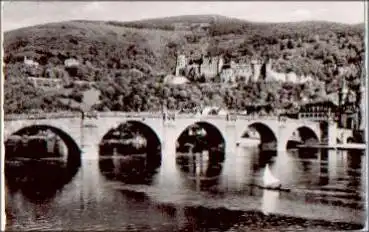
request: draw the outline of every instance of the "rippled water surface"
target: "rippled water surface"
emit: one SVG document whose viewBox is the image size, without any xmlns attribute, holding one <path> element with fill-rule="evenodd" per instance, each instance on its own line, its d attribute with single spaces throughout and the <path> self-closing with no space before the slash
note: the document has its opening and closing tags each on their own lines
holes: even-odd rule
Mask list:
<svg viewBox="0 0 369 232">
<path fill-rule="evenodd" d="M 163 155 L 161 166 L 156 169 L 148 168 L 150 165 L 139 156 L 132 158 L 119 156 L 99 158 L 96 146 L 85 147 L 80 165 L 70 165 L 61 160 L 30 161 L 26 160 L 8 161 L 6 169 L 6 197 L 7 229 L 12 230 L 50 229 L 55 230 L 92 230 L 151 231 L 197 231 L 206 228 L 215 231 L 265 231 L 286 230 L 295 231 L 301 229 L 313 231 L 353 229 L 361 229 L 365 214 L 365 156 L 359 151 L 330 151 L 324 150 L 317 152 L 310 150 L 291 151 L 275 154 L 259 151 L 255 148 L 238 148 L 234 154 L 225 154 L 224 162 L 213 163 L 198 154 L 196 161 L 189 159 L 176 163 Z M 266 163 L 270 165 L 271 172 L 282 181 L 283 187 L 291 191 L 278 192 L 259 188 Z"/>
</svg>

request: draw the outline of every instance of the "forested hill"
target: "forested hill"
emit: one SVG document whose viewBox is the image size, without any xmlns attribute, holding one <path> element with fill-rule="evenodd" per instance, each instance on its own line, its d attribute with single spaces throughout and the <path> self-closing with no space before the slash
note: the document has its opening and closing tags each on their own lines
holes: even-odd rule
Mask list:
<svg viewBox="0 0 369 232">
<path fill-rule="evenodd" d="M 164 75 L 174 72 L 176 53 L 194 54 L 205 53 L 212 55 L 226 54 L 234 59 L 269 56 L 273 59 L 273 68 L 280 72 L 292 71 L 298 74 L 309 74 L 327 83 L 327 91 L 332 93 L 338 86 L 343 75 L 338 75 L 338 68 L 342 67 L 347 71 L 345 77 L 353 83 L 357 83 L 358 71 L 364 55 L 364 24 L 349 25 L 327 22 L 271 23 L 257 23 L 215 15 L 194 15 L 144 20 L 132 22 L 72 21 L 39 25 L 6 32 L 4 36 L 6 92 L 5 102 L 10 104 L 5 111 L 10 112 L 35 108 L 42 108 L 47 111 L 60 107 L 44 101 L 44 90 L 34 88 L 23 82 L 25 76 L 37 76 L 51 78 L 61 78 L 67 82 L 71 80 L 97 81 L 100 86 L 116 82 L 117 78 L 123 79 L 124 85 L 131 85 L 130 81 L 150 82 L 154 83 Z M 102 92 L 102 102 L 120 102 L 114 106 L 98 107 L 106 109 L 131 110 L 147 108 L 145 101 L 138 96 L 133 97 L 140 102 L 125 109 L 125 103 L 133 99 L 132 87 L 126 89 L 124 95 L 114 87 L 109 93 Z M 13 96 L 19 86 L 28 86 L 23 94 L 26 99 L 28 94 L 33 95 L 34 103 L 15 103 L 14 99 L 20 100 L 22 96 Z M 205 99 L 203 105 L 213 101 L 230 106 L 229 99 L 236 96 L 230 86 L 226 96 L 216 96 L 217 100 Z M 172 105 L 179 105 L 178 101 L 189 103 L 192 98 L 192 93 L 182 94 L 183 99 L 173 93 L 172 86 L 167 98 L 172 97 Z M 80 64 L 75 71 L 64 68 L 64 61 L 69 58 L 76 58 Z M 24 56 L 40 63 L 38 68 L 25 68 L 23 62 Z M 247 101 L 257 98 L 266 102 L 275 101 L 275 105 L 279 106 L 280 99 L 263 98 L 257 95 L 248 97 Z M 157 101 L 156 91 L 150 89 L 153 101 Z M 311 98 L 320 97 L 313 94 Z"/>
</svg>

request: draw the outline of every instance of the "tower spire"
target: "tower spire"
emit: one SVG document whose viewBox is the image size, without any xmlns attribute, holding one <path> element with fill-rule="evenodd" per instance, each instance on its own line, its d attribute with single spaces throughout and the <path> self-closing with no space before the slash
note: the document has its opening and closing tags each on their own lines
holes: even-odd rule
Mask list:
<svg viewBox="0 0 369 232">
<path fill-rule="evenodd" d="M 347 82 L 345 77 L 343 75 L 341 82 L 342 80 L 341 85 L 341 90 L 340 88 L 341 96 L 341 102 L 339 103 L 344 104 L 345 100 L 346 101 L 348 90 Z"/>
<path fill-rule="evenodd" d="M 366 75 L 363 61 L 361 67 L 359 67 L 360 71 L 360 87 L 358 96 L 359 118 L 359 130 L 365 131 L 366 123 L 366 114 L 365 108 L 367 107 L 366 98 Z M 366 140 L 365 136 L 364 135 L 364 140 Z"/>
</svg>

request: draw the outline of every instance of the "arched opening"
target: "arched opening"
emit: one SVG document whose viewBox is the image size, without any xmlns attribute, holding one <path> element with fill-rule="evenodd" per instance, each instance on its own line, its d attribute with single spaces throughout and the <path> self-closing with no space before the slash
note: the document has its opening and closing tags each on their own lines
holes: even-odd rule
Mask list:
<svg viewBox="0 0 369 232">
<path fill-rule="evenodd" d="M 188 179 L 201 182 L 202 187 L 217 182 L 218 178 L 220 175 L 225 157 L 225 140 L 221 132 L 212 124 L 205 122 L 198 122 L 189 126 L 181 133 L 176 142 L 176 161 L 181 171 L 185 174 Z"/>
<path fill-rule="evenodd" d="M 161 143 L 159 138 L 155 132 L 147 125 L 138 121 L 127 121 L 110 130 L 104 135 L 99 145 L 99 154 L 100 158 L 99 163 L 99 167 L 102 174 L 107 178 L 113 180 L 119 180 L 126 183 L 145 183 L 151 180 L 153 176 L 157 171 L 161 164 Z"/>
<path fill-rule="evenodd" d="M 277 139 L 275 134 L 270 127 L 262 123 L 254 123 L 249 125 L 246 131 L 242 136 L 243 142 L 248 146 L 252 146 L 256 145 L 259 146 L 260 150 L 267 151 L 276 151 L 277 149 Z"/>
<path fill-rule="evenodd" d="M 252 169 L 254 173 L 256 173 L 261 170 L 265 168 L 268 163 L 269 166 L 273 166 L 275 162 L 275 157 L 277 156 L 277 152 L 275 151 L 267 151 L 259 150 L 258 155 L 257 153 L 257 158 L 254 158 L 252 164 Z"/>
<path fill-rule="evenodd" d="M 308 149 L 315 149 L 314 146 L 318 144 L 319 144 L 319 138 L 317 134 L 310 128 L 305 126 L 302 126 L 295 130 L 289 138 L 287 144 L 286 143 L 287 149 L 290 149 L 303 148 Z"/>
<path fill-rule="evenodd" d="M 79 169 L 81 162 L 81 152 L 78 145 L 67 133 L 60 129 L 49 125 L 35 125 L 33 126 L 25 127 L 11 135 L 5 142 L 5 177 L 7 186 L 10 192 L 20 191 L 31 200 L 38 201 L 45 201 L 51 198 L 68 183 L 69 183 Z"/>
<path fill-rule="evenodd" d="M 346 142 L 349 143 L 354 143 L 355 141 L 356 140 L 352 137 L 348 137 Z"/>
</svg>

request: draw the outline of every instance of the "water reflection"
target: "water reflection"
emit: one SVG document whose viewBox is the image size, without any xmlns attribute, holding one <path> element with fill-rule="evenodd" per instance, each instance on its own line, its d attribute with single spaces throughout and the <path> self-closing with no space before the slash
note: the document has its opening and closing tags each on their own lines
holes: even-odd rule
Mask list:
<svg viewBox="0 0 369 232">
<path fill-rule="evenodd" d="M 256 173 L 264 169 L 268 163 L 271 166 L 273 166 L 275 162 L 275 160 L 277 156 L 277 152 L 275 151 L 262 151 L 262 150 L 258 152 L 256 160 L 254 157 L 256 156 L 254 154 L 253 157 L 254 159 L 252 160 L 253 166 L 253 172 Z"/>
<path fill-rule="evenodd" d="M 45 201 L 52 198 L 59 191 L 68 183 L 69 183 L 78 170 L 79 165 L 75 163 L 67 163 L 61 160 L 47 161 L 30 160 L 26 161 L 16 161 L 6 161 L 5 172 L 6 183 L 10 193 L 14 193 L 20 190 L 24 196 L 28 197 L 32 201 Z"/>
<path fill-rule="evenodd" d="M 189 186 L 197 190 L 203 190 L 218 184 L 220 175 L 221 175 L 223 163 L 225 159 L 225 142 L 223 137 L 219 131 L 213 126 L 207 123 L 199 122 L 192 125 L 185 129 L 177 139 L 176 156 L 176 163 L 182 177 Z"/>
<path fill-rule="evenodd" d="M 114 128 L 104 135 L 99 145 L 99 168 L 101 173 L 109 180 L 119 181 L 128 184 L 152 184 L 154 174 L 156 174 L 161 164 L 161 146 L 160 141 L 153 130 L 143 123 L 136 121 L 128 121 L 128 122 L 121 124 L 116 128 Z"/>
<path fill-rule="evenodd" d="M 217 157 L 220 157 L 219 152 L 213 152 L 206 150 L 202 150 L 202 152 L 191 153 L 177 153 L 177 165 L 183 174 L 182 176 L 186 179 L 191 183 L 196 184 L 196 189 L 203 189 L 217 184 L 222 171 L 222 164 Z"/>
<path fill-rule="evenodd" d="M 321 186 L 328 185 L 329 183 L 329 172 L 328 157 L 329 153 L 328 149 L 322 149 L 320 153 L 320 160 L 319 165 L 320 163 L 319 181 L 319 185 Z"/>
<path fill-rule="evenodd" d="M 280 195 L 281 194 L 277 191 L 270 190 L 264 189 L 262 193 L 262 202 L 261 211 L 265 214 L 274 213 L 276 210 L 278 202 L 278 199 Z"/>
<path fill-rule="evenodd" d="M 116 154 L 109 156 L 101 156 L 99 160 L 99 167 L 100 171 L 106 178 L 110 180 L 119 181 L 130 184 L 150 184 L 153 180 L 153 176 L 157 173 L 161 163 L 157 160 L 148 158 L 158 156 L 155 154 L 146 153 L 148 154 L 132 154 L 128 155 L 120 154 Z"/>
<path fill-rule="evenodd" d="M 221 154 L 222 151 L 206 148 L 197 151 L 177 153 L 175 170 L 181 175 L 172 175 L 172 170 L 167 169 L 155 157 L 162 157 L 156 153 L 126 154 L 114 152 L 100 156 L 98 160 L 84 160 L 82 169 L 83 175 L 78 174 L 66 188 L 61 187 L 75 174 L 68 174 L 73 168 L 66 163 L 47 160 L 24 164 L 14 164 L 6 167 L 7 187 L 7 211 L 12 212 L 13 221 L 8 225 L 8 229 L 30 228 L 24 216 L 24 211 L 42 212 L 36 204 L 29 204 L 30 201 L 44 201 L 43 210 L 48 210 L 41 219 L 35 219 L 33 226 L 38 229 L 47 224 L 49 229 L 98 229 L 117 230 L 128 229 L 170 231 L 214 228 L 215 231 L 225 231 L 241 221 L 258 231 L 272 218 L 278 224 L 276 214 L 282 214 L 342 221 L 360 220 L 363 210 L 365 186 L 365 157 L 357 152 L 309 149 L 291 150 L 287 152 L 272 152 L 240 147 L 235 154 Z M 291 192 L 281 192 L 266 190 L 257 187 L 267 163 L 272 172 L 281 181 L 282 185 L 291 188 Z M 172 181 L 179 184 L 179 191 L 171 191 Z M 155 173 L 159 170 L 164 172 L 160 179 Z M 222 223 L 215 222 L 210 216 L 217 217 Z M 99 154 L 97 150 L 90 149 L 89 153 Z M 47 202 L 45 195 L 56 200 Z M 288 223 L 295 224 L 299 223 L 291 219 Z M 161 182 L 169 183 L 165 189 Z M 58 190 L 63 194 L 55 196 Z M 68 211 L 73 216 L 66 216 Z M 224 160 L 216 158 L 224 156 Z M 255 219 L 260 224 L 256 226 Z M 43 224 L 39 221 L 48 222 Z"/>
<path fill-rule="evenodd" d="M 8 138 L 5 144 L 5 177 L 7 189 L 11 195 L 20 192 L 31 201 L 42 202 L 50 200 L 54 197 L 57 192 L 62 190 L 65 185 L 70 182 L 79 169 L 81 162 L 79 149 L 69 136 L 59 129 L 42 125 L 30 127 L 24 128 Z"/>
</svg>

